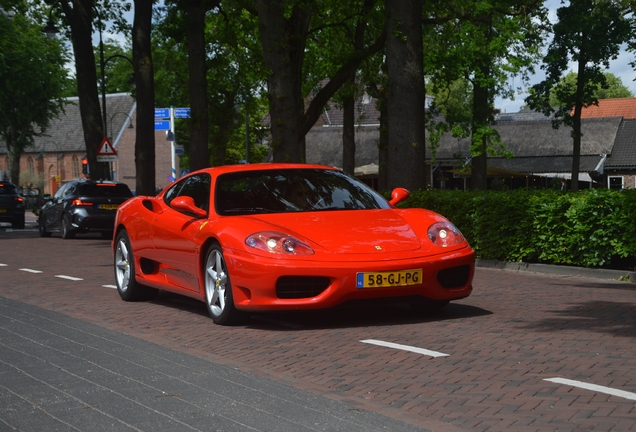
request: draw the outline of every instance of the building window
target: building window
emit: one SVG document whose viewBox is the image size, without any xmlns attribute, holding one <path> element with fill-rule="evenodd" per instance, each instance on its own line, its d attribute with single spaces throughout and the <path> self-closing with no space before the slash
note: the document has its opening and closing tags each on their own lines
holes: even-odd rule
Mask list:
<svg viewBox="0 0 636 432">
<path fill-rule="evenodd" d="M 615 189 L 619 190 L 624 189 L 624 177 L 622 176 L 608 176 L 608 188 L 611 189 Z"/>
<path fill-rule="evenodd" d="M 80 178 L 80 165 L 78 157 L 74 155 L 72 159 L 73 173 L 73 178 L 78 179 L 76 178 Z"/>
<path fill-rule="evenodd" d="M 33 158 L 29 156 L 27 160 L 27 170 L 30 174 L 34 174 L 35 172 L 34 167 L 34 163 Z"/>
</svg>

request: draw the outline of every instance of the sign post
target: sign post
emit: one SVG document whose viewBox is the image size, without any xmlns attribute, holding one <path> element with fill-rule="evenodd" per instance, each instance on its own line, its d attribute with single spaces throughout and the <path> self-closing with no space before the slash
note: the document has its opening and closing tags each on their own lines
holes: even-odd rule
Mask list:
<svg viewBox="0 0 636 432">
<path fill-rule="evenodd" d="M 104 137 L 97 153 L 97 162 L 115 162 L 117 159 L 117 152 L 113 147 L 110 141 L 107 137 Z"/>
<path fill-rule="evenodd" d="M 183 147 L 178 145 L 176 141 L 174 122 L 175 118 L 190 118 L 190 108 L 177 108 L 171 107 L 169 108 L 155 108 L 155 130 L 167 130 L 166 139 L 171 142 L 171 170 L 170 181 L 175 181 L 177 177 L 176 154 L 183 154 Z"/>
</svg>

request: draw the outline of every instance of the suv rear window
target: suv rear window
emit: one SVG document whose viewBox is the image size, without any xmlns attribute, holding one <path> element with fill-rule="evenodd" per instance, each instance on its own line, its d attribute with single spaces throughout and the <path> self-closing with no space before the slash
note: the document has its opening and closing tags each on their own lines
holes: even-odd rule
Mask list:
<svg viewBox="0 0 636 432">
<path fill-rule="evenodd" d="M 14 195 L 18 193 L 17 188 L 12 184 L 4 184 L 0 183 L 0 194 L 3 195 Z"/>
<path fill-rule="evenodd" d="M 78 190 L 78 196 L 95 197 L 132 197 L 133 195 L 127 185 L 123 184 L 80 184 Z"/>
</svg>

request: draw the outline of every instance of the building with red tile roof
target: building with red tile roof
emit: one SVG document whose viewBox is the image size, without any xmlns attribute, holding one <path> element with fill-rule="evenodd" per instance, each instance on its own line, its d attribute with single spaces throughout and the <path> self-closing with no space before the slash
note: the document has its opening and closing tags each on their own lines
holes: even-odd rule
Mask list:
<svg viewBox="0 0 636 432">
<path fill-rule="evenodd" d="M 621 117 L 625 119 L 636 119 L 636 98 L 617 98 L 613 99 L 603 99 L 598 101 L 598 105 L 592 105 L 583 109 L 581 116 L 583 118 L 594 118 L 617 117 Z"/>
</svg>

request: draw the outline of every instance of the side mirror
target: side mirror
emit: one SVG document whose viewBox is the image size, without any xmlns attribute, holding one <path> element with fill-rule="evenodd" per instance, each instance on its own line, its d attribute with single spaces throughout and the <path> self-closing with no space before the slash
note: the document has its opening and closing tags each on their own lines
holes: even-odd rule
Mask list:
<svg viewBox="0 0 636 432">
<path fill-rule="evenodd" d="M 409 191 L 407 189 L 401 188 L 396 188 L 392 191 L 391 195 L 391 199 L 389 203 L 394 206 L 403 201 L 407 199 L 410 195 Z"/>
<path fill-rule="evenodd" d="M 206 217 L 208 212 L 196 206 L 194 201 L 192 197 L 186 196 L 181 196 L 174 199 L 170 202 L 170 206 L 176 210 L 183 212 L 189 213 L 193 214 L 198 217 Z"/>
</svg>

